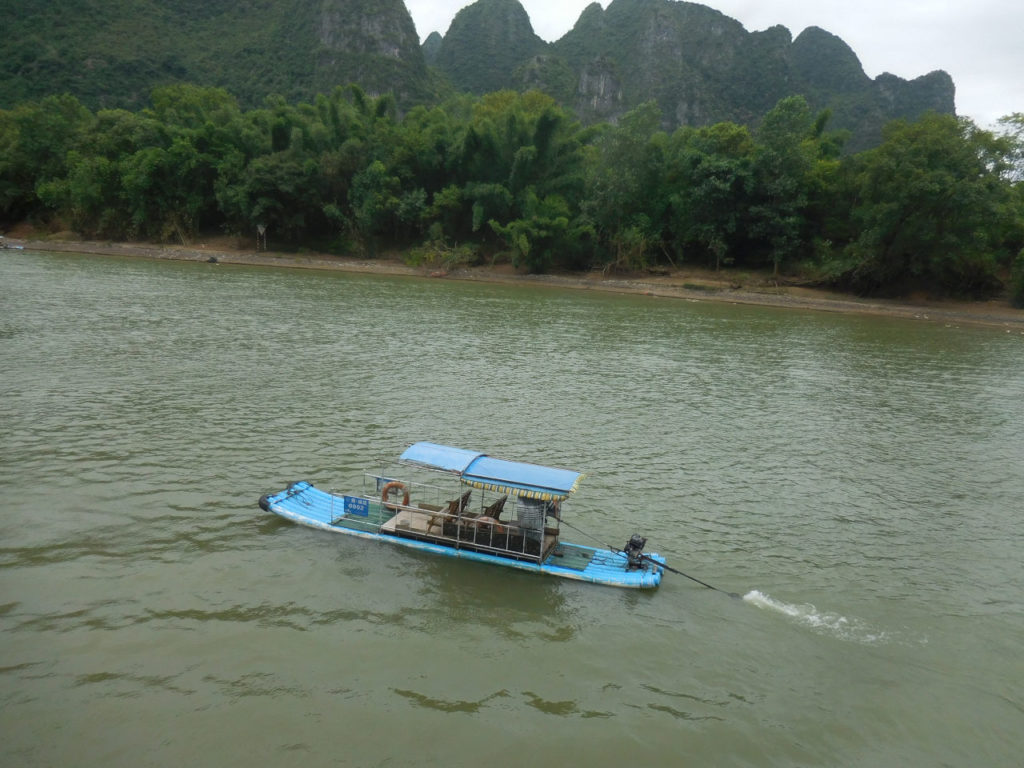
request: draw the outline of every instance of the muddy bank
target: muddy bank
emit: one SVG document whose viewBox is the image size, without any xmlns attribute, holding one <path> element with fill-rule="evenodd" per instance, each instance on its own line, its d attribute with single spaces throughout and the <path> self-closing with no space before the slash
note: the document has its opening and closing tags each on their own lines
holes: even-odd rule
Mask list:
<svg viewBox="0 0 1024 768">
<path fill-rule="evenodd" d="M 739 303 L 810 310 L 898 317 L 952 326 L 979 325 L 1002 328 L 1007 332 L 1024 334 L 1024 310 L 1011 308 L 1005 300 L 978 302 L 933 301 L 896 301 L 860 298 L 817 289 L 775 284 L 767 277 L 741 277 L 700 270 L 681 270 L 659 275 L 606 276 L 601 273 L 527 275 L 517 273 L 507 265 L 461 268 L 446 272 L 408 266 L 396 258 L 360 259 L 313 253 L 258 252 L 212 244 L 199 244 L 189 247 L 173 247 L 147 244 L 54 240 L 24 240 L 9 238 L 5 242 L 32 250 L 95 254 L 258 266 L 314 269 L 415 276 L 424 278 L 543 285 L 565 288 L 645 295 L 658 298 Z"/>
</svg>

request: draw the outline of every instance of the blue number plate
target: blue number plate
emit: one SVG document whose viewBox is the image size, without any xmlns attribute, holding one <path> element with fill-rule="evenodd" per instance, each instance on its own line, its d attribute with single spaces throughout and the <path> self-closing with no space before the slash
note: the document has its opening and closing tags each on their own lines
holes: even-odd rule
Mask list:
<svg viewBox="0 0 1024 768">
<path fill-rule="evenodd" d="M 344 498 L 344 507 L 346 515 L 350 515 L 366 517 L 369 515 L 369 499 L 346 496 Z"/>
</svg>

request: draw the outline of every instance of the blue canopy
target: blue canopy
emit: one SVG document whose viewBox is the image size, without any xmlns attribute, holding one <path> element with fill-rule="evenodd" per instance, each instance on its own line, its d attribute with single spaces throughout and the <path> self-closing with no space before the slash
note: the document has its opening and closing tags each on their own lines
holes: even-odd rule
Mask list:
<svg viewBox="0 0 1024 768">
<path fill-rule="evenodd" d="M 430 468 L 456 472 L 462 474 L 472 463 L 476 459 L 485 455 L 483 453 L 425 442 L 418 442 L 406 449 L 400 457 L 400 461 L 416 464 Z"/>
<path fill-rule="evenodd" d="M 578 472 L 522 462 L 516 462 L 492 458 L 483 453 L 425 442 L 419 442 L 409 447 L 400 457 L 401 461 L 459 474 L 461 482 L 477 488 L 542 500 L 562 500 L 575 491 L 583 475 Z"/>
</svg>

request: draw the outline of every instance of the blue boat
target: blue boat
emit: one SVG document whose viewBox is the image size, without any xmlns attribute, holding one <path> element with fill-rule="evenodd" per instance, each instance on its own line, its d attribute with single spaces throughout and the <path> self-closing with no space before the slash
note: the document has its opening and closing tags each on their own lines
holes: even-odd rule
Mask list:
<svg viewBox="0 0 1024 768">
<path fill-rule="evenodd" d="M 391 543 L 425 552 L 597 584 L 631 588 L 653 588 L 659 586 L 666 562 L 659 555 L 642 553 L 646 539 L 634 535 L 622 550 L 596 548 L 560 540 L 565 501 L 575 492 L 584 475 L 575 471 L 494 458 L 485 453 L 420 441 L 407 448 L 393 466 L 365 472 L 361 492 L 350 494 L 323 491 L 307 481 L 294 482 L 279 492 L 264 495 L 259 502 L 261 508 L 297 523 L 322 530 Z"/>
</svg>

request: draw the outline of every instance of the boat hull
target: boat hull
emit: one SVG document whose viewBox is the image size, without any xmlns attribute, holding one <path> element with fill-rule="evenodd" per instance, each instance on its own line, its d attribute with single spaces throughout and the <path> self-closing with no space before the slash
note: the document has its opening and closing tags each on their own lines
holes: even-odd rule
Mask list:
<svg viewBox="0 0 1024 768">
<path fill-rule="evenodd" d="M 375 502 L 327 493 L 304 481 L 299 481 L 280 492 L 264 495 L 259 502 L 261 508 L 296 523 L 321 530 L 374 540 L 439 555 L 495 565 L 550 576 L 616 587 L 647 589 L 659 586 L 664 570 L 651 562 L 641 569 L 628 569 L 625 556 L 621 553 L 565 542 L 559 543 L 543 562 L 517 559 L 380 531 L 390 513 Z M 664 564 L 664 560 L 656 554 L 646 556 L 656 563 Z"/>
</svg>

